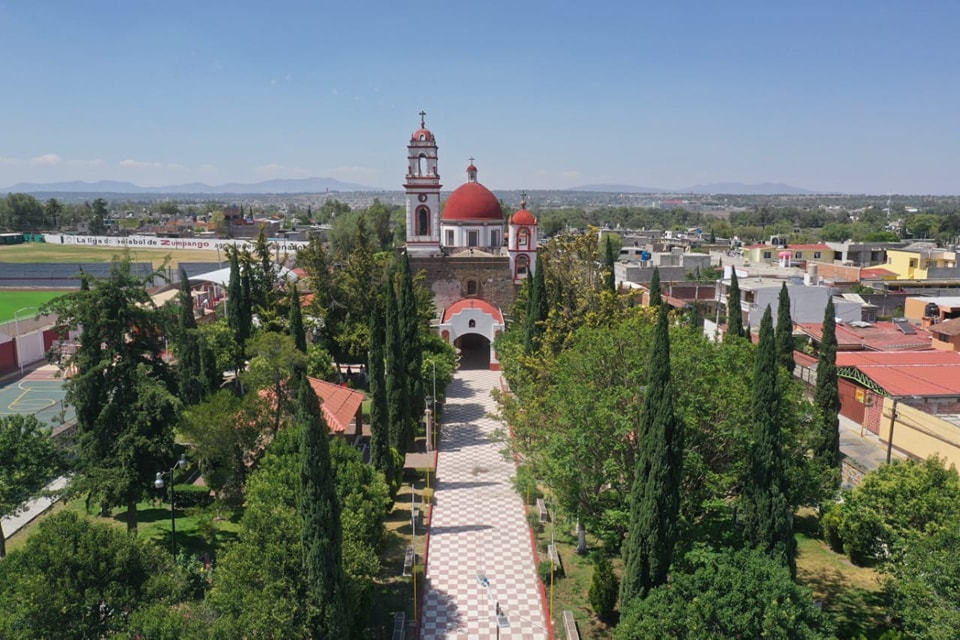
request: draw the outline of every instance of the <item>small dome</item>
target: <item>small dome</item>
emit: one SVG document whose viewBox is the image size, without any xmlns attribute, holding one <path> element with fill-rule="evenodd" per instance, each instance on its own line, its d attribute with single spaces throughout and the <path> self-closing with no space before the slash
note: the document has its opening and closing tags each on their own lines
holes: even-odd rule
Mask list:
<svg viewBox="0 0 960 640">
<path fill-rule="evenodd" d="M 446 221 L 503 221 L 503 213 L 498 200 L 494 194 L 482 185 L 476 182 L 468 182 L 457 188 L 446 201 L 441 220 Z"/>
<path fill-rule="evenodd" d="M 422 141 L 435 142 L 434 134 L 429 130 L 425 128 L 420 128 L 413 133 L 411 137 L 411 142 L 418 141 Z"/>
<path fill-rule="evenodd" d="M 519 209 L 512 217 L 510 223 L 514 225 L 536 225 L 537 221 L 534 215 L 526 209 Z"/>
</svg>

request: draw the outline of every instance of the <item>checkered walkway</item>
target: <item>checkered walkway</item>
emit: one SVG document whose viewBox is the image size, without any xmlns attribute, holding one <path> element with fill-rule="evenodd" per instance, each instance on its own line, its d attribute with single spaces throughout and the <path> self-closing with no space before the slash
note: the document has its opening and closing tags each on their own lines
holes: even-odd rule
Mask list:
<svg viewBox="0 0 960 640">
<path fill-rule="evenodd" d="M 437 469 L 437 487 L 430 531 L 425 591 L 420 640 L 431 640 L 443 638 L 469 640 L 546 640 L 548 636 L 527 521 L 521 499 L 512 488 L 511 477 L 515 475 L 515 465 L 500 453 L 503 445 L 491 442 L 491 433 L 503 425 L 487 416 L 496 408 L 489 392 L 498 385 L 500 373 L 486 370 L 462 370 L 448 387 Z M 498 628 L 495 613 L 496 602 L 509 621 L 509 626 Z M 484 586 L 477 576 L 486 576 L 489 586 Z"/>
</svg>

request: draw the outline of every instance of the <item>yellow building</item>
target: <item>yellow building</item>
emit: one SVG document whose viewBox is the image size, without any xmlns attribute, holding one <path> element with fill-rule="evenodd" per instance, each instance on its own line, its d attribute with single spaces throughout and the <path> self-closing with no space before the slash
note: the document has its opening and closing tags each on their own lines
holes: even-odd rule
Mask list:
<svg viewBox="0 0 960 640">
<path fill-rule="evenodd" d="M 888 249 L 886 268 L 895 273 L 897 280 L 919 280 L 956 278 L 960 273 L 957 268 L 956 252 L 937 248 L 930 243 L 919 243 L 900 249 Z"/>
</svg>

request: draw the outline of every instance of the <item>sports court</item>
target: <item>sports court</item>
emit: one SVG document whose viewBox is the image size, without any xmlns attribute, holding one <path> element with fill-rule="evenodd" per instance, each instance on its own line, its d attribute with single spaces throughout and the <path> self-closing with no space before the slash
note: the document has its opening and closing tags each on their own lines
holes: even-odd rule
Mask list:
<svg viewBox="0 0 960 640">
<path fill-rule="evenodd" d="M 0 416 L 15 414 L 25 414 L 34 415 L 39 420 L 52 427 L 73 419 L 75 415 L 74 408 L 63 404 L 65 393 L 63 386 L 63 379 L 56 377 L 58 369 L 55 365 L 44 365 L 25 374 L 24 378 L 13 378 L 0 382 Z"/>
</svg>

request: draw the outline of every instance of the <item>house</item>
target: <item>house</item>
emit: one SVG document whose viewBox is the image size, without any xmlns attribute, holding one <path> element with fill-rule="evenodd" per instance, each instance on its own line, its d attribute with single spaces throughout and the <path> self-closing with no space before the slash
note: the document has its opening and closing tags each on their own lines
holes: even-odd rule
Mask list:
<svg viewBox="0 0 960 640">
<path fill-rule="evenodd" d="M 941 280 L 960 279 L 960 270 L 957 265 L 956 252 L 939 248 L 933 243 L 914 243 L 906 247 L 899 249 L 891 249 L 887 251 L 887 257 L 886 268 L 897 274 L 896 280 Z"/>
<path fill-rule="evenodd" d="M 921 328 L 899 322 L 876 322 L 852 321 L 847 323 L 837 323 L 835 331 L 838 352 L 859 351 L 927 351 L 931 349 L 931 333 Z M 805 335 L 818 351 L 822 336 L 822 322 L 816 323 L 796 323 L 796 327 L 801 334 Z"/>
<path fill-rule="evenodd" d="M 831 260 L 845 265 L 863 267 L 868 267 L 885 264 L 887 260 L 887 251 L 891 249 L 898 249 L 904 247 L 907 243 L 902 241 L 894 242 L 856 242 L 847 240 L 843 242 L 826 242 L 825 244 L 830 247 L 833 253 Z"/>
<path fill-rule="evenodd" d="M 827 244 L 800 244 L 787 246 L 767 244 L 757 244 L 747 246 L 742 249 L 744 260 L 753 263 L 781 263 L 784 267 L 798 262 L 815 261 L 820 261 L 830 258 L 832 261 L 833 251 Z"/>
<path fill-rule="evenodd" d="M 960 318 L 954 318 L 941 323 L 935 324 L 930 327 L 930 331 L 932 335 L 931 346 L 935 349 L 947 351 L 960 351 Z"/>
<path fill-rule="evenodd" d="M 837 352 L 837 363 L 842 415 L 862 425 L 863 429 L 877 435 L 888 447 L 888 458 L 894 449 L 910 457 L 923 458 L 936 454 L 946 459 L 947 463 L 960 466 L 960 352 L 930 350 L 926 351 L 878 352 Z"/>
<path fill-rule="evenodd" d="M 944 322 L 948 320 L 960 317 L 960 296 L 910 296 L 905 299 L 903 315 L 909 320 L 928 326 Z"/>
<path fill-rule="evenodd" d="M 347 437 L 352 441 L 363 434 L 363 416 L 362 405 L 364 398 L 364 393 L 343 386 L 311 377 L 307 377 L 308 381 L 321 402 L 321 409 L 332 434 Z"/>
<path fill-rule="evenodd" d="M 740 304 L 744 321 L 753 330 L 758 330 L 765 308 L 769 305 L 773 314 L 774 324 L 777 320 L 777 309 L 780 290 L 784 281 L 767 277 L 741 277 L 738 269 L 738 282 L 740 290 Z M 804 285 L 800 279 L 787 280 L 787 288 L 791 303 L 791 316 L 794 322 L 805 323 L 822 322 L 827 303 L 833 296 L 833 288 L 820 285 Z M 839 298 L 834 300 L 836 316 L 843 322 L 860 321 L 862 316 L 861 304 Z M 730 275 L 726 272 L 719 291 L 719 302 L 727 306 L 730 284 Z"/>
</svg>

